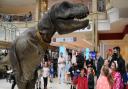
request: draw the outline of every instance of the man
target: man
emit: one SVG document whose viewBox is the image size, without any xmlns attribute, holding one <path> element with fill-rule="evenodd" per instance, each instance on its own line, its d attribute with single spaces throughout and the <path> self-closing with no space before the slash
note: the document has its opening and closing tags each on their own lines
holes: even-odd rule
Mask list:
<svg viewBox="0 0 128 89">
<path fill-rule="evenodd" d="M 65 72 L 65 65 L 66 61 L 64 57 L 63 58 L 63 53 L 60 53 L 60 57 L 58 59 L 58 75 L 59 83 L 64 83 L 64 80 L 65 76 L 64 78 Z"/>
<path fill-rule="evenodd" d="M 120 47 L 116 46 L 118 47 L 114 47 L 113 49 L 113 53 L 112 58 L 110 62 L 109 66 L 111 66 L 111 64 L 113 61 L 117 61 L 118 67 L 117 69 L 121 74 L 122 77 L 125 72 L 125 61 L 122 57 L 120 53 Z"/>
<path fill-rule="evenodd" d="M 84 66 L 84 61 L 85 63 L 84 56 L 82 53 L 83 52 L 78 52 L 78 54 L 76 56 L 76 62 L 78 66 L 78 69 L 81 70 Z"/>
<path fill-rule="evenodd" d="M 72 57 L 71 62 L 72 64 L 76 64 L 76 52 L 74 50 L 72 53 Z"/>
<path fill-rule="evenodd" d="M 16 85 L 16 81 L 14 72 L 12 72 L 11 75 L 11 80 L 13 80 L 12 84 L 11 89 L 15 89 L 14 88 Z"/>
<path fill-rule="evenodd" d="M 97 66 L 96 64 L 97 72 L 97 79 L 98 79 L 100 74 L 101 68 L 104 63 L 104 61 L 100 54 L 101 53 L 97 53 L 97 59 L 96 57 L 97 61 Z"/>
</svg>

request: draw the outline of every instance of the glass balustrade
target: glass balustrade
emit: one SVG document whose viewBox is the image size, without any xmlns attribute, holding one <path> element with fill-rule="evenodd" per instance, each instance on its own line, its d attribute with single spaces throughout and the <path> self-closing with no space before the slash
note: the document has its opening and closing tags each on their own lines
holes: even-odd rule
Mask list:
<svg viewBox="0 0 128 89">
<path fill-rule="evenodd" d="M 20 22 L 14 22 L 0 21 L 0 41 L 6 41 L 10 42 L 14 40 L 16 40 L 14 39 L 18 36 L 24 31 L 28 28 L 31 27 L 35 26 L 38 22 L 36 21 Z"/>
<path fill-rule="evenodd" d="M 9 41 L 7 42 L 13 41 L 16 37 L 16 28 L 17 30 L 16 26 L 11 23 L 7 22 L 0 22 L 0 41 Z"/>
</svg>

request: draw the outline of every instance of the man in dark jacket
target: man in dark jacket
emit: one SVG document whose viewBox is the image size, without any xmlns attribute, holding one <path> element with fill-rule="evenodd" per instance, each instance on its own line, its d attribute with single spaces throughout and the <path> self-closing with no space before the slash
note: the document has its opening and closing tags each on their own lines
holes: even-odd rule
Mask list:
<svg viewBox="0 0 128 89">
<path fill-rule="evenodd" d="M 16 81 L 14 72 L 12 72 L 11 75 L 12 84 L 11 89 L 15 89 L 14 88 L 16 85 Z"/>
<path fill-rule="evenodd" d="M 85 62 L 84 57 L 84 55 L 83 54 L 79 52 L 77 56 L 76 57 L 77 65 L 79 70 L 81 70 L 84 66 L 84 60 Z"/>
<path fill-rule="evenodd" d="M 117 61 L 118 67 L 117 69 L 121 74 L 122 77 L 125 72 L 125 61 L 120 54 L 120 47 L 114 47 L 113 49 L 113 53 L 112 58 L 110 62 L 109 66 L 111 66 L 111 64 L 113 61 Z"/>
<path fill-rule="evenodd" d="M 98 79 L 100 74 L 101 68 L 104 63 L 104 61 L 100 54 L 98 52 L 97 55 L 97 68 L 96 66 L 97 70 L 97 74 L 96 72 L 97 76 L 97 80 Z"/>
</svg>

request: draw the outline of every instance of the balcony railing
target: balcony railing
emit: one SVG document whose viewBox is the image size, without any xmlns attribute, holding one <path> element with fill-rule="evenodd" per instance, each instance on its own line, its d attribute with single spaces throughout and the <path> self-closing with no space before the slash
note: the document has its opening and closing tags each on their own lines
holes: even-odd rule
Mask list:
<svg viewBox="0 0 128 89">
<path fill-rule="evenodd" d="M 27 28 L 35 26 L 38 22 L 37 21 L 33 21 L 19 22 L 11 22 L 3 21 L 5 22 L 1 21 L 0 22 L 0 41 L 4 41 L 9 42 L 15 40 L 16 37 L 18 36 Z"/>
<path fill-rule="evenodd" d="M 15 39 L 16 37 L 16 31 L 17 27 L 11 23 L 9 22 L 2 22 L 1 20 L 0 25 L 0 41 L 11 41 Z"/>
</svg>

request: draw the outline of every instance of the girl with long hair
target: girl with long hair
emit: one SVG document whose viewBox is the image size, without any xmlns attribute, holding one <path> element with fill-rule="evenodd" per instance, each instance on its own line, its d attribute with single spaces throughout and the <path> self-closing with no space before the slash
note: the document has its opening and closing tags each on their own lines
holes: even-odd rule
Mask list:
<svg viewBox="0 0 128 89">
<path fill-rule="evenodd" d="M 97 81 L 96 88 L 97 89 L 111 89 L 113 84 L 113 80 L 111 75 L 109 71 L 109 68 L 108 67 L 103 65 L 101 69 L 101 72 L 99 77 Z"/>
<path fill-rule="evenodd" d="M 114 80 L 114 85 L 113 83 L 112 89 L 124 89 L 124 87 L 122 79 L 120 72 L 119 73 L 117 69 L 118 67 L 117 61 L 113 61 L 111 65 L 111 73 Z"/>
</svg>

